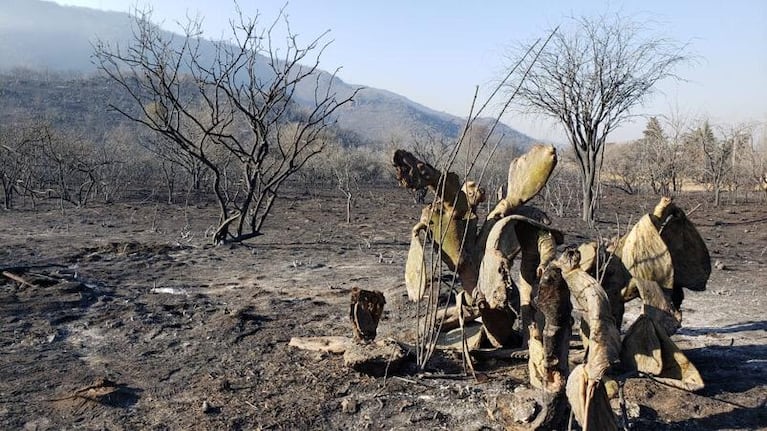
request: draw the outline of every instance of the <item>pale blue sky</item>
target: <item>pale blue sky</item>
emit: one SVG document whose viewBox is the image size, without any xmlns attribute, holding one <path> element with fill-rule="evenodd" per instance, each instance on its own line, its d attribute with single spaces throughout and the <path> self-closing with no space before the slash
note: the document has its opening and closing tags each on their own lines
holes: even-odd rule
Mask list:
<svg viewBox="0 0 767 431">
<path fill-rule="evenodd" d="M 518 41 L 534 40 L 570 15 L 589 15 L 612 12 L 658 23 L 657 29 L 681 42 L 688 43 L 699 61 L 676 70 L 687 82 L 666 81 L 659 86 L 660 92 L 633 113 L 641 115 L 664 115 L 675 109 L 690 117 L 711 119 L 713 123 L 730 124 L 751 121 L 767 122 L 767 0 L 696 1 L 647 0 L 639 1 L 465 1 L 425 1 L 403 0 L 373 1 L 349 0 L 292 0 L 286 4 L 292 30 L 307 40 L 329 29 L 333 43 L 322 56 L 321 67 L 330 71 L 342 66 L 339 75 L 345 82 L 390 90 L 437 110 L 461 116 L 467 115 L 475 86 L 488 90 L 501 75 L 508 46 Z M 55 0 L 59 3 L 127 12 L 134 6 L 152 6 L 154 19 L 170 30 L 178 30 L 175 21 L 184 20 L 187 13 L 204 16 L 206 33 L 213 38 L 220 38 L 234 10 L 233 4 L 225 0 Z M 559 127 L 539 119 L 513 114 L 503 117 L 506 123 L 534 137 L 563 142 L 564 136 Z M 260 11 L 266 24 L 286 2 L 239 0 L 240 6 L 248 15 Z M 639 137 L 646 120 L 640 117 L 614 132 L 610 140 L 622 141 Z"/>
</svg>

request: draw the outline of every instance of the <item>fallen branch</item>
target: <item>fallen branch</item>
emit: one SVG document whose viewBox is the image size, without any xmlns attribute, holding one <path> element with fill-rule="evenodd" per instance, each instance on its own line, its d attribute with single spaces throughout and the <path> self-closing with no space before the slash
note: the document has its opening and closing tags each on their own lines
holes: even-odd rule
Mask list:
<svg viewBox="0 0 767 431">
<path fill-rule="evenodd" d="M 340 336 L 321 336 L 319 337 L 294 337 L 290 339 L 289 345 L 304 350 L 334 353 L 344 353 L 352 342 L 351 338 Z"/>
<path fill-rule="evenodd" d="M 19 283 L 22 285 L 26 285 L 30 287 L 37 287 L 37 286 L 29 282 L 20 276 L 19 276 L 8 271 L 3 271 L 2 274 L 3 276 Z"/>
</svg>

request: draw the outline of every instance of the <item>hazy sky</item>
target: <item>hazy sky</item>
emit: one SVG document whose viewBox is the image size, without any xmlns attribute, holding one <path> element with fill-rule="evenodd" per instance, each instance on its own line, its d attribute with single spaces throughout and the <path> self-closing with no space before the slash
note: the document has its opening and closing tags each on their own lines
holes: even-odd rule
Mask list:
<svg viewBox="0 0 767 431">
<path fill-rule="evenodd" d="M 505 55 L 510 45 L 519 41 L 529 41 L 545 35 L 547 30 L 573 16 L 615 13 L 658 24 L 656 29 L 680 42 L 688 44 L 699 60 L 676 70 L 685 82 L 666 81 L 645 105 L 634 110 L 638 116 L 663 115 L 675 111 L 697 118 L 709 118 L 713 123 L 728 124 L 749 121 L 767 122 L 767 0 L 696 1 L 645 0 L 641 1 L 476 1 L 425 1 L 403 0 L 371 1 L 349 0 L 291 0 L 286 9 L 292 29 L 304 42 L 328 30 L 333 43 L 321 57 L 321 68 L 331 71 L 341 66 L 339 75 L 344 81 L 393 91 L 432 108 L 461 116 L 467 116 L 475 87 L 489 90 L 502 74 L 507 62 Z M 153 19 L 168 30 L 178 31 L 177 21 L 196 14 L 204 17 L 206 33 L 212 38 L 221 38 L 234 12 L 233 4 L 225 0 L 55 0 L 61 4 L 127 12 L 135 6 L 153 8 Z M 564 142 L 564 134 L 555 123 L 513 113 L 504 117 L 506 123 L 536 138 Z M 261 13 L 264 23 L 270 22 L 286 3 L 282 1 L 238 0 L 246 14 Z M 613 133 L 609 140 L 620 141 L 639 137 L 647 119 L 639 118 Z"/>
</svg>

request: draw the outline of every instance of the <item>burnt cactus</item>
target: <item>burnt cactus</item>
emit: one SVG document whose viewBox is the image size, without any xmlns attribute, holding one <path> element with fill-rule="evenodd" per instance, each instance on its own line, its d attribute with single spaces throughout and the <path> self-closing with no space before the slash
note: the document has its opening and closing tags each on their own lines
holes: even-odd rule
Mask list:
<svg viewBox="0 0 767 431">
<path fill-rule="evenodd" d="M 544 187 L 557 162 L 556 151 L 552 146 L 535 145 L 525 154 L 510 163 L 508 193 L 501 199 L 480 229 L 475 207 L 486 199 L 486 192 L 472 181 L 461 181 L 454 172 L 444 173 L 406 151 L 397 149 L 392 160 L 401 186 L 416 190 L 426 188 L 434 194 L 434 201 L 423 209 L 419 222 L 413 227 L 405 278 L 409 296 L 413 300 L 419 300 L 433 280 L 432 267 L 424 263 L 424 244 L 430 244 L 443 263 L 458 275 L 463 289 L 482 317 L 488 339 L 495 345 L 519 345 L 524 338 L 530 313 L 525 313 L 521 331 L 513 328 L 521 307 L 530 305 L 533 286 L 545 265 L 553 258 L 556 245 L 562 241 L 562 234 L 550 227 L 550 222 L 543 212 L 524 205 Z M 521 289 L 514 283 L 510 270 L 515 256 L 521 252 L 525 284 Z"/>
</svg>

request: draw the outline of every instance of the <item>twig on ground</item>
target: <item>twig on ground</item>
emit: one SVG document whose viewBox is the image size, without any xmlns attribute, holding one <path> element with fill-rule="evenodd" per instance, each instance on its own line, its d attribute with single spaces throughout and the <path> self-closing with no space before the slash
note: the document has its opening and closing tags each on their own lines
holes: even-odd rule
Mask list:
<svg viewBox="0 0 767 431">
<path fill-rule="evenodd" d="M 721 399 L 714 396 L 708 396 L 699 394 L 693 391 L 675 386 L 657 379 L 656 377 L 645 373 L 639 373 L 640 377 L 645 377 L 658 384 L 684 392 L 694 395 L 698 397 L 712 400 L 739 408 L 744 409 L 749 409 L 749 407 L 742 404 Z"/>
<path fill-rule="evenodd" d="M 37 287 L 37 286 L 29 282 L 20 276 L 19 276 L 8 271 L 3 271 L 2 274 L 3 276 L 19 283 L 22 285 L 26 285 L 30 287 Z"/>
</svg>

